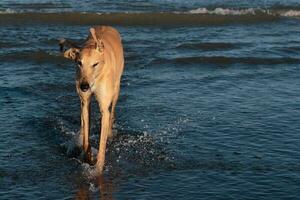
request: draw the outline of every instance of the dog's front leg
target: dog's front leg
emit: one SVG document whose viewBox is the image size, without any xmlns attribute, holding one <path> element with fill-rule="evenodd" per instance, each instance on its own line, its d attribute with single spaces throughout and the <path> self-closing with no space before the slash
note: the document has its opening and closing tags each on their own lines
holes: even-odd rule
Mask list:
<svg viewBox="0 0 300 200">
<path fill-rule="evenodd" d="M 92 161 L 91 148 L 89 144 L 89 133 L 90 129 L 89 125 L 90 117 L 90 106 L 91 94 L 87 93 L 79 93 L 81 102 L 81 130 L 80 132 L 82 140 L 83 150 L 84 150 L 87 162 L 91 163 Z"/>
<path fill-rule="evenodd" d="M 97 157 L 97 169 L 101 174 L 102 172 L 104 167 L 105 159 L 106 146 L 107 138 L 109 134 L 110 130 L 110 113 L 107 106 L 107 108 L 103 109 L 101 109 L 102 118 L 101 121 L 101 133 L 99 145 L 99 151 Z"/>
<path fill-rule="evenodd" d="M 101 134 L 99 144 L 99 149 L 97 157 L 97 162 L 96 166 L 99 173 L 102 173 L 104 167 L 105 161 L 106 144 L 108 136 L 109 135 L 110 135 L 111 128 L 110 123 L 110 116 L 111 114 L 109 110 L 110 105 L 112 100 L 108 97 L 107 96 L 105 97 L 101 97 L 98 99 L 99 105 L 101 112 L 102 117 L 101 122 Z"/>
</svg>

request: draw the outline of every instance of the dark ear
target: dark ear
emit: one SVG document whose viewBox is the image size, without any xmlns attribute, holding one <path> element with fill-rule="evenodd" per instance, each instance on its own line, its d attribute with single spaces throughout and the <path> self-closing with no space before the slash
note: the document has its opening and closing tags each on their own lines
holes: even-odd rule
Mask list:
<svg viewBox="0 0 300 200">
<path fill-rule="evenodd" d="M 96 43 L 96 50 L 97 50 L 102 53 L 104 50 L 104 44 L 102 40 L 102 38 L 98 38 L 96 34 L 96 30 L 94 28 L 90 28 L 90 32 L 92 37 L 93 37 L 93 39 Z"/>
<path fill-rule="evenodd" d="M 79 49 L 77 48 L 71 48 L 67 50 L 64 52 L 64 57 L 72 60 L 77 60 L 77 59 L 79 55 Z"/>
<path fill-rule="evenodd" d="M 78 58 L 76 57 L 78 56 L 80 47 L 76 44 L 75 43 L 70 41 L 63 38 L 59 40 L 60 52 L 64 53 L 64 57 L 70 59 L 74 60 Z M 67 50 L 65 50 L 65 46 L 66 46 L 73 47 Z"/>
</svg>

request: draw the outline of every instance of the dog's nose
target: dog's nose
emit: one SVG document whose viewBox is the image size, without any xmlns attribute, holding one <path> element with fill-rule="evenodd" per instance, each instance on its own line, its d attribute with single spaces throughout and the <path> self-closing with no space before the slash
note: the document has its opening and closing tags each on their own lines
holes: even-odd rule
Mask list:
<svg viewBox="0 0 300 200">
<path fill-rule="evenodd" d="M 80 84 L 80 89 L 84 92 L 86 92 L 89 88 L 89 84 L 85 82 L 84 82 Z"/>
</svg>

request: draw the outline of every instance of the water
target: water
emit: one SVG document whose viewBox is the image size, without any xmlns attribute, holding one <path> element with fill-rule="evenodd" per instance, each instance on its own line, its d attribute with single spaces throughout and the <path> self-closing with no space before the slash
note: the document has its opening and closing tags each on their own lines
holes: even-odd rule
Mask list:
<svg viewBox="0 0 300 200">
<path fill-rule="evenodd" d="M 300 134 L 300 84 L 299 80 L 300 48 L 300 2 L 295 0 L 276 1 L 193 1 L 120 1 L 116 3 L 109 1 L 93 1 L 81 2 L 69 0 L 65 1 L 5 1 L 0 2 L 0 56 L 1 62 L 0 73 L 1 93 L 0 104 L 0 199 L 211 199 L 298 199 L 300 192 Z M 75 67 L 72 62 L 63 59 L 58 50 L 57 39 L 64 37 L 80 42 L 87 36 L 88 30 L 93 24 L 109 24 L 115 26 L 122 34 L 126 62 L 120 97 L 117 107 L 116 136 L 108 145 L 106 167 L 104 176 L 97 178 L 93 172 L 93 167 L 81 161 L 78 143 L 80 106 L 74 83 Z M 93 148 L 97 150 L 100 114 L 94 100 L 92 110 L 91 141 Z"/>
</svg>

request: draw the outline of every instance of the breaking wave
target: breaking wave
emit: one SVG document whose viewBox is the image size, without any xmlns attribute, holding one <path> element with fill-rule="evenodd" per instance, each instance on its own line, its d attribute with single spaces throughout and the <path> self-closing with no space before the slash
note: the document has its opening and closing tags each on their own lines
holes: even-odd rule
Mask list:
<svg viewBox="0 0 300 200">
<path fill-rule="evenodd" d="M 190 10 L 189 13 L 194 14 L 205 14 L 224 15 L 252 15 L 263 14 L 279 16 L 290 17 L 296 17 L 300 16 L 300 10 L 296 10 L 276 9 L 259 9 L 254 8 L 240 9 L 218 8 L 213 9 L 201 8 L 197 8 L 199 9 Z"/>
<path fill-rule="evenodd" d="M 213 9 L 201 8 L 196 9 L 183 12 L 143 12 L 109 13 L 101 13 L 93 12 L 89 13 L 83 12 L 59 12 L 55 13 L 51 12 L 29 12 L 17 11 L 10 9 L 0 11 L 1 17 L 0 24 L 9 24 L 38 23 L 74 25 L 85 25 L 102 24 L 132 26 L 146 26 L 152 25 L 175 26 L 215 25 L 238 23 L 255 23 L 278 20 L 284 17 L 300 17 L 300 10 L 294 9 L 258 9 L 254 8 L 242 9 L 217 8 Z"/>
</svg>

